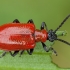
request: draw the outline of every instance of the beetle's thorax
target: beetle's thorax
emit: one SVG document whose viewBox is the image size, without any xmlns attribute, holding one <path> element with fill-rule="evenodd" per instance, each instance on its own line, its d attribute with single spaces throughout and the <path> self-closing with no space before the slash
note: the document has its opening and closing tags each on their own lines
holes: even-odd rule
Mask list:
<svg viewBox="0 0 70 70">
<path fill-rule="evenodd" d="M 35 41 L 37 42 L 41 42 L 39 41 L 44 42 L 45 42 L 47 38 L 48 34 L 46 30 L 42 29 L 44 30 L 40 30 L 36 29 L 35 32 Z"/>
</svg>

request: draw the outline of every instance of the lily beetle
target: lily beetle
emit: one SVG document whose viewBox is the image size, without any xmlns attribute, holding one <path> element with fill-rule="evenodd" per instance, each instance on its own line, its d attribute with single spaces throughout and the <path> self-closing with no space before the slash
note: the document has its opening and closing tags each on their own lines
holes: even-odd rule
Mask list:
<svg viewBox="0 0 70 70">
<path fill-rule="evenodd" d="M 33 53 L 35 45 L 36 45 L 36 42 L 41 42 L 42 45 L 44 50 L 47 52 L 49 52 L 51 49 L 57 56 L 57 52 L 51 47 L 49 48 L 45 45 L 44 41 L 45 43 L 48 39 L 50 42 L 53 42 L 57 40 L 64 43 L 68 45 L 70 45 L 70 43 L 68 43 L 68 42 L 61 39 L 58 39 L 56 33 L 56 32 L 64 23 L 70 16 L 69 14 L 62 22 L 55 30 L 51 29 L 49 31 L 45 22 L 42 22 L 40 29 L 41 30 L 37 29 L 36 28 L 32 19 L 28 20 L 28 22 L 26 23 L 20 23 L 18 19 L 15 19 L 12 23 L 8 23 L 1 26 L 0 27 L 0 49 L 5 51 L 3 53 L 1 56 L 1 57 L 5 56 L 6 52 L 8 52 L 13 56 L 15 56 L 20 50 L 21 52 L 20 53 L 20 57 L 24 51 L 24 50 L 28 50 L 26 51 L 31 55 Z M 13 51 L 14 51 L 14 53 L 10 52 Z"/>
</svg>

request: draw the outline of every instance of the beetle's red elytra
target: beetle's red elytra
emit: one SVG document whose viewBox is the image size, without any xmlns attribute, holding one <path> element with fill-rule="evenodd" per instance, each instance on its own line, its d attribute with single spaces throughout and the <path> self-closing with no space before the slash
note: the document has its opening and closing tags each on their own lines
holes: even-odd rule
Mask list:
<svg viewBox="0 0 70 70">
<path fill-rule="evenodd" d="M 11 51 L 16 50 L 24 50 L 34 48 L 35 44 L 35 40 L 33 36 L 31 35 L 34 34 L 35 30 L 34 24 L 29 24 L 31 23 L 27 24 L 15 24 L 9 23 L 11 24 L 6 24 L 1 26 L 0 29 L 0 48 L 3 50 Z"/>
<path fill-rule="evenodd" d="M 56 40 L 60 41 L 70 46 L 70 42 L 69 44 L 68 42 L 61 39 L 58 39 L 57 34 L 56 36 L 56 32 L 64 23 L 70 16 L 69 14 L 58 27 L 53 31 L 51 28 L 49 31 L 45 22 L 42 22 L 40 29 L 42 30 L 36 29 L 36 28 L 34 23 L 32 19 L 28 20 L 28 22 L 26 23 L 20 23 L 18 19 L 15 19 L 12 23 L 8 23 L 1 26 L 0 27 L 0 49 L 5 51 L 2 55 L 1 57 L 2 57 L 6 54 L 6 50 L 7 51 L 9 51 L 12 56 L 14 56 L 20 51 L 21 51 L 20 54 L 21 56 L 22 54 L 24 51 L 24 50 L 28 50 L 26 51 L 31 55 L 32 54 L 36 44 L 36 42 L 41 42 L 44 50 L 47 52 L 50 52 L 48 51 L 53 50 L 53 51 L 57 56 L 57 53 L 52 47 L 48 48 L 47 47 L 44 42 L 46 42 L 48 39 L 50 42 L 54 42 Z M 14 51 L 14 53 L 10 52 L 13 51 Z M 44 29 L 45 26 L 46 29 Z"/>
</svg>

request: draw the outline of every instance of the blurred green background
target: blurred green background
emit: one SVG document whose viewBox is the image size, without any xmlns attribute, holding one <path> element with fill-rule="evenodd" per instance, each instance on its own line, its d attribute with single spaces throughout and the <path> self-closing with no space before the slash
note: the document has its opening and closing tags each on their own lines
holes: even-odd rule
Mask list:
<svg viewBox="0 0 70 70">
<path fill-rule="evenodd" d="M 56 29 L 58 26 L 63 20 L 66 16 L 70 14 L 70 0 L 0 0 L 0 25 L 11 22 L 15 19 L 17 18 L 20 22 L 26 22 L 30 19 L 33 19 L 36 26 L 36 28 L 38 28 L 39 29 L 41 25 L 42 22 L 45 21 L 48 27 L 48 29 Z M 36 49 L 34 52 L 36 52 L 31 56 L 30 56 L 26 54 L 23 57 L 19 58 L 18 57 L 12 58 L 10 57 L 12 56 L 8 55 L 5 57 L 0 59 L 0 66 L 1 70 L 3 69 L 1 68 L 7 68 L 11 67 L 11 70 L 13 70 L 18 67 L 18 69 L 15 69 L 16 70 L 23 69 L 21 70 L 26 69 L 24 70 L 29 69 L 39 69 L 41 70 L 52 69 L 54 70 L 64 68 L 70 68 L 70 46 L 67 45 L 57 41 L 53 46 L 53 48 L 57 51 L 58 55 L 57 58 L 55 55 L 51 55 L 51 58 L 49 53 L 49 56 L 47 52 L 46 54 L 40 47 L 40 46 L 43 47 L 39 44 L 37 44 Z M 68 32 L 67 36 L 61 37 L 59 38 L 61 38 L 69 42 L 70 42 L 70 17 L 65 23 L 59 30 L 66 30 Z M 50 61 L 52 60 L 55 64 L 54 64 Z M 28 61 L 27 63 L 28 58 L 31 62 Z M 41 61 L 40 59 L 41 57 Z M 35 62 L 36 60 L 36 64 Z M 62 67 L 60 68 L 58 67 Z"/>
</svg>

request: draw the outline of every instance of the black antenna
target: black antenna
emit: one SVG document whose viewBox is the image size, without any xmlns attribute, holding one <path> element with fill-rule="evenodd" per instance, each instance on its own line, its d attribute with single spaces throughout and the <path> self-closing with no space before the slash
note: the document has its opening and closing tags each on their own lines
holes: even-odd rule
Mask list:
<svg viewBox="0 0 70 70">
<path fill-rule="evenodd" d="M 64 40 L 60 39 L 55 39 L 57 40 L 64 43 L 68 45 L 70 45 L 70 43 Z"/>
<path fill-rule="evenodd" d="M 63 26 L 61 25 L 65 24 L 63 23 L 67 21 L 66 20 L 70 17 L 70 13 L 62 22 L 57 28 L 58 29 L 55 29 L 54 33 L 56 33 L 56 31 L 61 27 Z"/>
</svg>

